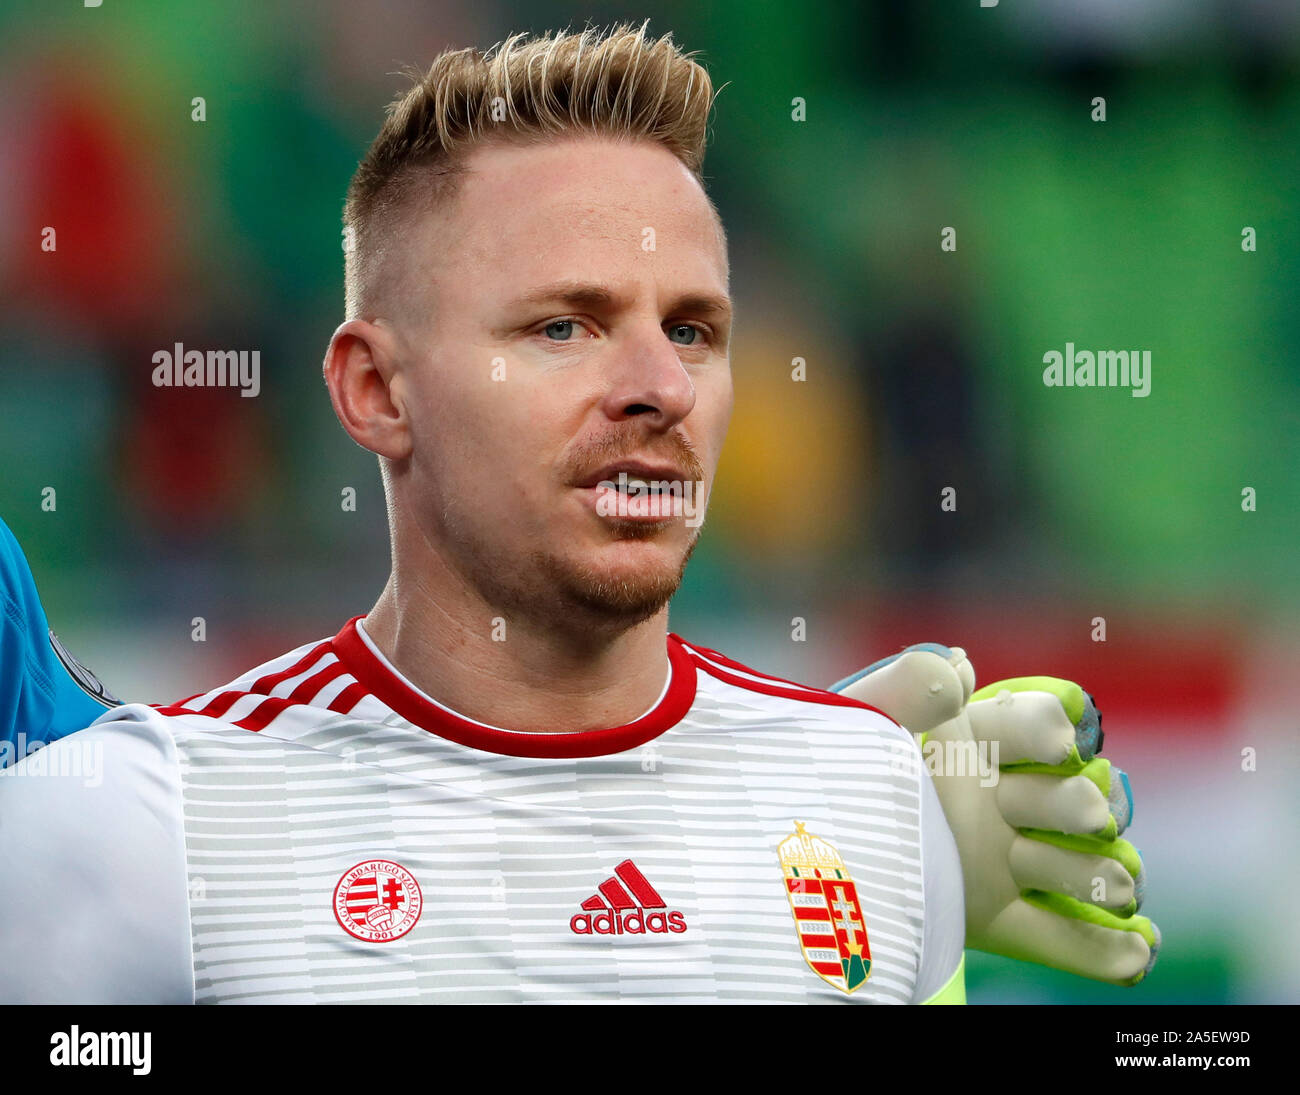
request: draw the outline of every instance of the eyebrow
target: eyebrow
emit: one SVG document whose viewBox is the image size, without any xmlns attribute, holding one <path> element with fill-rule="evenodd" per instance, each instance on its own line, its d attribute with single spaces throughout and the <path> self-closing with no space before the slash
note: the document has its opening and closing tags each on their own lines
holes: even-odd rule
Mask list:
<svg viewBox="0 0 1300 1095">
<path fill-rule="evenodd" d="M 575 307 L 608 307 L 616 302 L 618 296 L 605 286 L 571 280 L 565 280 L 536 288 L 509 302 L 508 307 L 512 308 L 556 302 Z M 686 293 L 675 299 L 669 311 L 730 317 L 733 307 L 730 297 L 709 292 Z"/>
</svg>

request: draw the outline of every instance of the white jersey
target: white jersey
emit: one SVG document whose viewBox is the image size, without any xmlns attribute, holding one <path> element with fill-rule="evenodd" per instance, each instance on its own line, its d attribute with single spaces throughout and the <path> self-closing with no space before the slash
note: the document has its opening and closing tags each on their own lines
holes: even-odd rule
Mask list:
<svg viewBox="0 0 1300 1095">
<path fill-rule="evenodd" d="M 629 725 L 587 732 L 517 733 L 461 717 L 407 682 L 353 619 L 335 638 L 301 647 L 219 689 L 164 708 L 129 704 L 0 773 L 0 1002 L 921 1002 L 938 993 L 958 972 L 965 940 L 962 883 L 956 847 L 913 738 L 886 716 L 854 700 L 753 672 L 713 651 L 668 636 L 668 682 L 654 707 Z"/>
</svg>

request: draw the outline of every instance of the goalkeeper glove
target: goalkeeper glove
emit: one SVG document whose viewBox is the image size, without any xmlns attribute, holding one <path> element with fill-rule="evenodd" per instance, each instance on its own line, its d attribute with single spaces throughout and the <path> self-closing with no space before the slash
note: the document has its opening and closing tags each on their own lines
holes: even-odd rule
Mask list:
<svg viewBox="0 0 1300 1095">
<path fill-rule="evenodd" d="M 831 689 L 875 706 L 918 736 L 961 858 L 966 904 L 966 946 L 1119 985 L 1137 984 L 1153 966 L 1160 944 L 1159 930 L 1148 918 L 1135 915 L 1143 899 L 1145 871 L 1137 848 L 1120 837 L 1133 816 L 1127 775 L 1097 755 L 1102 746 L 1101 717 L 1090 697 L 1075 683 L 1044 676 L 1000 681 L 974 692 L 974 672 L 962 649 L 921 643 L 832 685 Z M 983 776 L 974 761 L 992 759 Z"/>
</svg>

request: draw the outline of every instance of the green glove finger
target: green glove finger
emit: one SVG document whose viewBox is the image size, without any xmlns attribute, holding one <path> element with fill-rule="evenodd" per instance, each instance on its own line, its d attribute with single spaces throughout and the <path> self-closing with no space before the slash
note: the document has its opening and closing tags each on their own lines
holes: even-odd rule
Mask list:
<svg viewBox="0 0 1300 1095">
<path fill-rule="evenodd" d="M 1008 823 L 1017 828 L 1034 828 L 1073 833 L 1093 833 L 1108 839 L 1123 833 L 1131 823 L 1133 811 L 1132 800 L 1127 774 L 1104 758 L 1095 757 L 1075 773 L 1067 765 L 1026 764 L 1003 766 L 998 793 L 999 806 Z"/>
<path fill-rule="evenodd" d="M 1104 914 L 1102 910 L 1070 903 L 1068 898 L 1057 899 L 1031 890 L 1021 894 L 981 933 L 968 937 L 968 947 L 1007 957 L 1039 964 L 1114 985 L 1136 985 L 1151 968 L 1160 945 L 1160 933 L 1155 924 L 1143 918 L 1117 919 Z"/>
<path fill-rule="evenodd" d="M 1076 683 L 1058 678 L 1043 676 L 1027 676 L 995 682 L 974 692 L 970 702 L 996 698 L 1001 692 L 1045 692 L 1057 697 L 1065 714 L 1075 731 L 1078 762 L 1086 762 L 1102 750 L 1104 738 L 1101 726 L 1101 715 L 1091 696 Z"/>
<path fill-rule="evenodd" d="M 1036 839 L 1017 837 L 1008 851 L 1008 863 L 1014 883 L 1019 891 L 1036 890 L 1060 894 L 1107 909 L 1125 920 L 1139 909 L 1137 883 L 1122 863 L 1112 857 L 1063 849 Z"/>
<path fill-rule="evenodd" d="M 1105 909 L 1059 894 L 1028 890 L 1021 894 L 1022 899 L 1029 904 L 1064 917 L 1105 929 L 1137 933 L 1144 939 L 1150 951 L 1149 959 L 1144 969 L 1134 977 L 1121 983 L 1130 985 L 1138 983 L 1154 966 L 1161 943 L 1161 936 L 1158 928 L 1149 918 L 1138 916 L 1122 918 Z"/>
<path fill-rule="evenodd" d="M 1003 689 L 990 698 L 968 702 L 966 712 L 970 733 L 977 742 L 996 742 L 998 765 L 1007 770 L 1034 770 L 1027 765 L 1042 765 L 1053 774 L 1077 774 L 1085 766 L 1077 748 L 1077 731 L 1055 694 L 1038 689 L 1016 693 Z"/>
<path fill-rule="evenodd" d="M 1144 865 L 1139 850 L 1125 839 L 1108 839 L 1098 835 L 1068 834 L 1047 830 L 1023 829 L 1019 832 L 1028 839 L 1037 840 L 1066 850 L 1107 857 L 1121 864 L 1134 880 L 1135 899 L 1139 908 L 1144 897 L 1147 879 Z"/>
<path fill-rule="evenodd" d="M 1108 763 L 1096 757 L 1079 775 L 1027 773 L 1019 769 L 1001 770 L 997 791 L 998 808 L 1007 823 L 1016 829 L 1037 829 L 1076 834 L 1090 834 L 1112 839 L 1118 835 L 1118 826 L 1104 785 L 1109 782 L 1109 771 L 1090 771 L 1095 765 Z"/>
</svg>

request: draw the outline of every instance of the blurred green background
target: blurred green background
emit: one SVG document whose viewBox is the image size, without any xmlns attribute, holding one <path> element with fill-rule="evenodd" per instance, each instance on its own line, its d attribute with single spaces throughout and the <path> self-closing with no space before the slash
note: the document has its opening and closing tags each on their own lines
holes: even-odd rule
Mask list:
<svg viewBox="0 0 1300 1095">
<path fill-rule="evenodd" d="M 402 81 L 394 73 L 449 46 L 489 46 L 515 31 L 643 19 L 699 54 L 721 91 L 705 171 L 732 241 L 737 409 L 707 532 L 674 608 L 672 629 L 767 671 L 822 685 L 911 641 L 965 645 L 982 681 L 1037 671 L 1073 677 L 1095 692 L 1107 717 L 1108 751 L 1135 780 L 1137 842 L 1152 874 L 1148 911 L 1165 932 L 1163 959 L 1147 983 L 1126 991 L 974 955 L 970 964 L 971 1000 L 1121 1003 L 1300 1000 L 1300 947 L 1284 918 L 1298 897 L 1297 724 L 1289 688 L 1300 647 L 1300 351 L 1300 194 L 1300 6 L 1194 0 L 818 4 L 809 9 L 726 0 L 594 7 L 522 2 L 103 0 L 102 5 L 0 2 L 0 512 L 28 550 L 53 623 L 81 658 L 125 697 L 162 703 L 210 686 L 368 610 L 388 571 L 383 499 L 374 459 L 347 441 L 333 418 L 318 370 L 330 334 L 342 317 L 340 212 L 347 181 Z M 152 387 L 152 353 L 174 345 L 261 350 L 262 395 Z M 1152 392 L 1044 386 L 1043 354 L 1076 348 L 1150 350 Z M 190 643 L 192 617 L 207 619 L 208 642 Z M 357 489 L 357 512 L 341 511 L 340 490 Z M 44 227 L 57 228 L 57 251 L 40 248 Z"/>
</svg>

